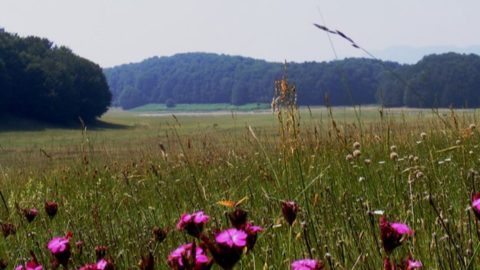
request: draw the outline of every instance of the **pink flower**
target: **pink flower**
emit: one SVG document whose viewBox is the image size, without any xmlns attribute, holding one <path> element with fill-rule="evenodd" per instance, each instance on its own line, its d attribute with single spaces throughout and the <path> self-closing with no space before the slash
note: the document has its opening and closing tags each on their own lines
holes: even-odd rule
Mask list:
<svg viewBox="0 0 480 270">
<path fill-rule="evenodd" d="M 48 248 L 51 252 L 53 254 L 57 254 L 63 252 L 68 249 L 70 248 L 69 245 L 69 238 L 67 237 L 54 237 L 54 238 L 50 240 L 48 244 Z"/>
<path fill-rule="evenodd" d="M 411 230 L 409 226 L 405 224 L 401 223 L 390 223 L 390 226 L 399 234 L 403 235 L 407 235 L 412 236 L 413 234 L 413 230 Z"/>
<path fill-rule="evenodd" d="M 58 265 L 59 264 L 63 266 L 65 268 L 67 268 L 68 262 L 71 255 L 69 240 L 72 236 L 72 232 L 68 232 L 66 237 L 55 237 L 49 241 L 48 246 L 48 248 L 52 254 L 55 258 L 54 265 Z"/>
<path fill-rule="evenodd" d="M 21 265 L 18 265 L 16 268 L 15 266 L 15 270 L 43 270 L 43 269 L 42 265 L 39 264 L 34 253 L 32 251 L 31 253 L 32 259 L 25 264 L 25 266 Z"/>
<path fill-rule="evenodd" d="M 96 266 L 98 270 L 102 270 L 106 269 L 109 264 L 109 262 L 107 260 L 103 259 L 99 260 L 96 264 Z"/>
<path fill-rule="evenodd" d="M 233 227 L 237 228 L 238 229 L 242 229 L 245 225 L 247 222 L 247 218 L 248 214 L 245 210 L 238 208 L 235 209 L 235 210 L 231 212 L 227 215 Z"/>
<path fill-rule="evenodd" d="M 58 204 L 56 202 L 52 201 L 45 201 L 45 210 L 47 214 L 50 218 L 52 218 L 57 214 L 58 208 Z"/>
<path fill-rule="evenodd" d="M 25 266 L 25 267 L 22 265 L 17 266 L 15 269 L 16 270 L 43 270 L 43 267 L 40 265 L 29 265 L 29 264 L 28 262 Z"/>
<path fill-rule="evenodd" d="M 283 202 L 282 203 L 282 213 L 285 219 L 289 225 L 292 225 L 295 220 L 297 216 L 297 212 L 299 211 L 299 207 L 297 203 L 293 201 L 285 201 Z"/>
<path fill-rule="evenodd" d="M 186 244 L 182 245 L 169 254 L 167 261 L 169 266 L 173 269 L 179 270 L 188 269 L 209 269 L 211 265 L 211 261 L 206 255 L 204 251 L 201 247 L 195 246 L 195 262 L 191 252 L 194 248 L 194 244 L 190 244 Z"/>
<path fill-rule="evenodd" d="M 98 270 L 97 265 L 95 264 L 88 264 L 86 265 L 82 266 L 77 270 Z"/>
<path fill-rule="evenodd" d="M 218 234 L 215 238 L 216 242 L 219 244 L 227 246 L 231 248 L 237 247 L 240 248 L 244 248 L 247 244 L 247 237 L 248 237 L 247 233 L 241 230 L 239 230 L 235 228 L 230 228 Z"/>
<path fill-rule="evenodd" d="M 247 234 L 247 246 L 248 250 L 252 250 L 253 249 L 257 239 L 257 235 L 258 233 L 263 231 L 263 228 L 259 226 L 256 226 L 251 223 L 246 223 L 245 227 L 245 231 Z"/>
<path fill-rule="evenodd" d="M 323 263 L 320 261 L 312 259 L 302 259 L 304 260 L 300 260 L 294 261 L 291 265 L 291 269 L 294 270 L 319 270 L 323 268 Z"/>
<path fill-rule="evenodd" d="M 97 262 L 98 263 L 92 264 L 88 264 L 83 266 L 78 269 L 80 270 L 104 270 L 113 269 L 113 264 L 110 262 L 104 259 L 102 259 Z"/>
<path fill-rule="evenodd" d="M 199 236 L 202 232 L 205 224 L 209 221 L 209 216 L 205 215 L 203 211 L 199 211 L 192 214 L 188 214 L 186 213 L 182 214 L 182 215 L 179 222 L 178 222 L 176 226 L 178 230 L 183 230 L 187 231 L 187 233 L 195 237 L 199 237 Z"/>
<path fill-rule="evenodd" d="M 38 210 L 35 208 L 32 208 L 28 209 L 23 209 L 23 213 L 28 222 L 32 222 L 38 214 Z"/>
<path fill-rule="evenodd" d="M 478 192 L 472 195 L 471 203 L 472 209 L 474 213 L 478 220 L 479 218 L 480 220 L 480 192 Z"/>
<path fill-rule="evenodd" d="M 379 224 L 380 230 L 380 234 L 382 241 L 383 246 L 386 253 L 391 253 L 396 247 L 400 246 L 403 241 L 403 236 L 409 236 L 413 235 L 413 231 L 406 224 L 400 223 L 391 223 L 387 220 L 385 216 L 381 216 Z"/>
<path fill-rule="evenodd" d="M 423 265 L 421 261 L 417 261 L 409 259 L 408 258 L 407 265 L 407 270 L 418 269 L 423 267 Z"/>
</svg>

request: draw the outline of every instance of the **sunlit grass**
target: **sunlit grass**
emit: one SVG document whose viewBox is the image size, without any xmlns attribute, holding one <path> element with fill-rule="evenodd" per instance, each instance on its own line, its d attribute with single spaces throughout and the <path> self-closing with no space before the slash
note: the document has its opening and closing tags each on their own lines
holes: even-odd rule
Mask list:
<svg viewBox="0 0 480 270">
<path fill-rule="evenodd" d="M 17 225 L 17 233 L 0 241 L 0 258 L 7 259 L 11 267 L 34 251 L 45 266 L 51 258 L 44 245 L 53 237 L 73 231 L 73 241 L 84 240 L 83 254 L 73 254 L 72 265 L 77 266 L 95 260 L 95 246 L 108 245 L 107 257 L 113 260 L 119 269 L 135 268 L 141 256 L 152 250 L 158 269 L 167 269 L 166 257 L 176 246 L 193 240 L 190 236 L 175 230 L 175 225 L 182 213 L 203 210 L 212 217 L 207 226 L 207 232 L 230 227 L 225 213 L 232 210 L 216 203 L 222 200 L 238 200 L 248 197 L 240 206 L 249 212 L 249 218 L 264 228 L 253 251 L 242 257 L 237 269 L 287 269 L 292 260 L 311 257 L 324 261 L 327 269 L 381 269 L 386 255 L 381 247 L 377 215 L 368 214 L 381 209 L 390 219 L 407 223 L 416 233 L 391 255 L 399 260 L 409 254 L 423 262 L 427 269 L 476 269 L 480 262 L 478 255 L 479 233 L 475 217 L 469 209 L 471 192 L 479 189 L 476 170 L 480 164 L 478 151 L 480 134 L 468 126 L 477 123 L 478 114 L 472 111 L 389 110 L 370 107 L 358 109 L 344 108 L 333 109 L 333 119 L 325 108 L 302 109 L 299 142 L 294 155 L 281 142 L 275 114 L 243 115 L 141 117 L 133 113 L 114 111 L 106 115 L 102 120 L 124 126 L 113 129 L 50 129 L 35 131 L 9 131 L 0 133 L 0 189 L 5 199 L 5 205 L 0 202 L 0 220 Z M 300 206 L 300 213 L 291 230 L 282 217 L 281 204 L 282 200 L 295 200 Z M 42 211 L 45 199 L 59 202 L 59 212 L 52 220 Z M 152 241 L 152 230 L 155 226 L 168 229 L 168 236 L 163 243 Z M 32 223 L 28 223 L 19 209 L 37 207 L 41 213 Z M 360 156 L 348 161 L 346 156 L 353 153 L 355 141 L 359 143 Z M 394 151 L 398 157 L 390 159 Z"/>
</svg>

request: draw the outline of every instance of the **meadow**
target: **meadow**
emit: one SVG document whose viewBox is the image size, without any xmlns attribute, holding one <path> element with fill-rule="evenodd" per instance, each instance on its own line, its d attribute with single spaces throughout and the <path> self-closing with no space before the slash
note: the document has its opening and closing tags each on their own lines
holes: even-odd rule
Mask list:
<svg viewBox="0 0 480 270">
<path fill-rule="evenodd" d="M 472 211 L 472 196 L 479 188 L 478 169 L 480 162 L 477 110 L 455 110 L 386 109 L 377 107 L 359 108 L 303 108 L 295 112 L 246 114 L 190 115 L 144 117 L 137 113 L 112 110 L 102 118 L 106 125 L 93 128 L 80 126 L 76 129 L 42 128 L 24 131 L 4 130 L 0 133 L 0 218 L 5 238 L 0 240 L 0 259 L 8 264 L 7 270 L 29 261 L 33 252 L 37 261 L 48 269 L 55 258 L 46 246 L 53 237 L 69 235 L 70 253 L 68 264 L 72 270 L 102 257 L 113 263 L 117 269 L 152 269 L 148 260 L 153 260 L 156 269 L 170 269 L 167 258 L 179 245 L 193 242 L 203 248 L 208 259 L 215 257 L 207 242 L 220 232 L 231 227 L 232 214 L 240 209 L 248 212 L 248 220 L 263 228 L 256 235 L 255 247 L 241 250 L 235 269 L 289 269 L 293 261 L 306 258 L 322 261 L 325 269 L 384 269 L 385 258 L 400 264 L 408 257 L 421 261 L 425 269 L 480 269 L 480 233 L 475 207 Z M 393 251 L 387 248 L 378 222 L 382 216 L 393 222 L 407 224 L 413 232 L 401 236 Z M 176 227 L 182 214 L 203 211 L 209 217 L 200 236 Z M 299 210 L 293 222 L 283 208 L 290 200 L 298 204 Z M 58 213 L 50 217 L 44 210 L 46 201 L 58 203 Z M 26 218 L 27 209 L 38 208 L 38 213 L 30 223 Z M 16 232 L 5 230 L 11 223 Z M 211 269 L 221 269 L 216 262 Z"/>
</svg>

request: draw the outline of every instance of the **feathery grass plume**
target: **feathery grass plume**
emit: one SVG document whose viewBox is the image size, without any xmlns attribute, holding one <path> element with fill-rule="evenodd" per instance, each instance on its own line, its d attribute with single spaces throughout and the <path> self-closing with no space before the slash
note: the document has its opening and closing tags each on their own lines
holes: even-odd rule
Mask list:
<svg viewBox="0 0 480 270">
<path fill-rule="evenodd" d="M 300 130 L 300 116 L 297 104 L 297 90 L 295 85 L 288 82 L 287 69 L 287 64 L 285 61 L 284 66 L 284 73 L 281 80 L 275 80 L 275 91 L 271 106 L 273 111 L 277 114 L 277 118 L 280 124 L 279 129 L 280 127 L 281 144 L 287 152 L 293 153 L 297 147 Z"/>
</svg>

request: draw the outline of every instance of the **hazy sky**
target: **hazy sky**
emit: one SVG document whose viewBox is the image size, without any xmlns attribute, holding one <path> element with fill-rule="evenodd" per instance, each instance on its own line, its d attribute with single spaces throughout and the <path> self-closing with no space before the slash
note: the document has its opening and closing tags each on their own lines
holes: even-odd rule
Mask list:
<svg viewBox="0 0 480 270">
<path fill-rule="evenodd" d="M 305 61 L 334 59 L 334 55 L 326 34 L 313 27 L 312 22 L 323 23 L 321 14 L 329 27 L 343 31 L 368 50 L 375 51 L 398 45 L 423 46 L 449 45 L 463 47 L 480 44 L 480 0 L 278 0 L 0 0 L 0 27 L 23 36 L 36 35 L 49 38 L 57 44 L 68 46 L 76 53 L 98 63 L 104 67 L 131 62 L 136 62 L 152 56 L 167 56 L 181 52 L 212 52 L 246 56 L 277 61 Z M 336 37 L 331 37 L 340 56 L 361 56 L 364 55 Z"/>
</svg>

